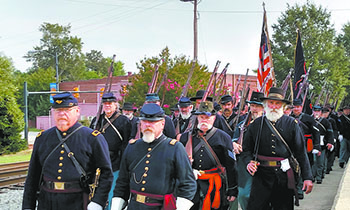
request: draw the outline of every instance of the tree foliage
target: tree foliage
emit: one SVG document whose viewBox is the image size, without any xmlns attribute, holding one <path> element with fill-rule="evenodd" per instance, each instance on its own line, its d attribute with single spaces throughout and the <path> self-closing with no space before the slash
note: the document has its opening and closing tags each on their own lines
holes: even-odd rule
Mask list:
<svg viewBox="0 0 350 210">
<path fill-rule="evenodd" d="M 162 102 L 163 107 L 169 114 L 169 108 L 178 102 L 178 101 L 188 77 L 187 76 L 192 66 L 192 62 L 184 56 L 176 56 L 172 58 L 170 54 L 168 47 L 162 50 L 159 56 L 142 59 L 137 65 L 139 73 L 132 77 L 131 81 L 133 85 L 128 87 L 128 92 L 125 97 L 125 101 L 132 102 L 138 107 L 142 106 L 149 88 L 155 69 L 155 65 L 162 63 L 159 67 L 159 73 L 156 91 L 160 85 L 162 85 L 158 94 Z M 206 66 L 196 64 L 193 75 L 191 79 L 189 90 L 187 96 L 194 96 L 197 90 L 206 88 L 210 75 Z M 160 83 L 167 68 L 169 69 L 167 79 L 161 84 Z"/>
<path fill-rule="evenodd" d="M 344 46 L 348 60 L 349 62 L 350 58 L 350 22 L 348 22 L 348 23 L 344 25 L 342 29 L 342 33 L 337 37 L 337 41 L 339 45 Z M 349 105 L 350 103 L 350 95 L 348 94 L 342 101 L 342 105 Z M 346 93 L 349 93 L 350 91 L 350 85 L 349 83 L 346 87 Z M 348 75 L 347 79 L 350 80 L 350 75 Z M 344 79 L 346 79 L 345 77 Z"/>
<path fill-rule="evenodd" d="M 14 76 L 14 68 L 11 62 L 8 58 L 0 56 L 0 113 L 0 155 L 12 152 L 17 152 L 26 147 L 26 142 L 21 138 L 20 133 L 24 127 L 23 118 L 23 114 L 20 109 L 16 101 L 15 94 L 17 90 L 16 86 L 14 84 L 15 79 Z"/>
<path fill-rule="evenodd" d="M 272 44 L 273 57 L 276 76 L 279 86 L 290 70 L 294 65 L 294 53 L 296 44 L 297 28 L 301 31 L 301 37 L 307 69 L 312 63 L 312 66 L 309 77 L 311 91 L 316 95 L 320 93 L 322 88 L 328 89 L 332 94 L 342 98 L 345 94 L 345 86 L 350 82 L 346 79 L 349 74 L 349 62 L 343 47 L 337 44 L 334 26 L 330 22 L 331 13 L 321 7 L 309 2 L 301 6 L 297 5 L 292 6 L 287 5 L 287 9 L 278 20 L 278 24 L 271 25 L 274 30 Z"/>
</svg>

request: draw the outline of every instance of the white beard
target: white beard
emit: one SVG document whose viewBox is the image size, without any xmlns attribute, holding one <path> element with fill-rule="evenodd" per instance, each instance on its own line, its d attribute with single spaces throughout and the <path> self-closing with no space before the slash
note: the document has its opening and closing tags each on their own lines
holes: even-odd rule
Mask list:
<svg viewBox="0 0 350 210">
<path fill-rule="evenodd" d="M 188 119 L 191 115 L 191 113 L 190 112 L 186 114 L 185 114 L 181 112 L 180 113 L 180 114 L 183 120 L 184 119 Z"/>
<path fill-rule="evenodd" d="M 282 117 L 284 113 L 283 111 L 283 107 L 282 105 L 280 109 L 270 109 L 267 105 L 266 103 L 266 106 L 264 102 L 264 108 L 266 112 L 266 118 L 271 121 L 274 122 L 275 122 Z"/>
<path fill-rule="evenodd" d="M 143 136 L 142 138 L 144 142 L 149 143 L 153 142 L 155 139 L 155 135 L 154 133 L 150 131 L 145 131 L 147 132 L 143 132 Z"/>
<path fill-rule="evenodd" d="M 134 116 L 133 115 L 132 113 L 128 114 L 123 114 L 130 119 Z"/>
<path fill-rule="evenodd" d="M 213 126 L 213 125 L 206 123 L 201 123 L 197 125 L 197 128 L 203 131 L 203 129 L 201 129 L 204 124 L 208 129 L 206 130 L 210 130 Z"/>
</svg>

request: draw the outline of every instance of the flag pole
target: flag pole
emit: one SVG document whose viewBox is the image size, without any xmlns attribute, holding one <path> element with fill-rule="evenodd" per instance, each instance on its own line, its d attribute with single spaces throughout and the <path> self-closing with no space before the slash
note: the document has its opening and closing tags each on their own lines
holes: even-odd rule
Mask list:
<svg viewBox="0 0 350 210">
<path fill-rule="evenodd" d="M 273 84 L 272 84 L 275 88 L 276 84 L 275 75 L 273 62 L 272 59 L 272 54 L 270 41 L 269 36 L 267 22 L 266 12 L 265 7 L 265 3 L 263 2 L 264 15 L 265 27 L 266 34 L 267 38 L 267 42 L 268 48 L 270 59 L 269 58 L 270 66 L 271 70 L 270 68 Z"/>
</svg>

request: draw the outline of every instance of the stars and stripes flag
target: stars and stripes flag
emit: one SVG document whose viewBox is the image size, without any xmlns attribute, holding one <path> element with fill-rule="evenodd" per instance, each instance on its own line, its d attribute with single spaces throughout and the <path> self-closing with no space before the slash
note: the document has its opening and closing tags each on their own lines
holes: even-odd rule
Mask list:
<svg viewBox="0 0 350 210">
<path fill-rule="evenodd" d="M 270 42 L 268 34 L 267 21 L 265 8 L 264 7 L 263 25 L 262 29 L 261 40 L 259 50 L 259 62 L 257 74 L 257 91 L 259 92 L 263 92 L 266 97 L 268 93 L 274 82 L 274 75 L 272 57 L 271 51 Z"/>
</svg>

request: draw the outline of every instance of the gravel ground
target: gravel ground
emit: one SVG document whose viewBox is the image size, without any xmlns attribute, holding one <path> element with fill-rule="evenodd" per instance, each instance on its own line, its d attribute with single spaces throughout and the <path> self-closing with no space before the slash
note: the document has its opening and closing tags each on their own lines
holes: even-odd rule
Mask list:
<svg viewBox="0 0 350 210">
<path fill-rule="evenodd" d="M 0 210 L 21 210 L 22 206 L 22 203 L 23 189 L 19 190 L 7 189 L 1 189 L 0 192 Z"/>
</svg>

